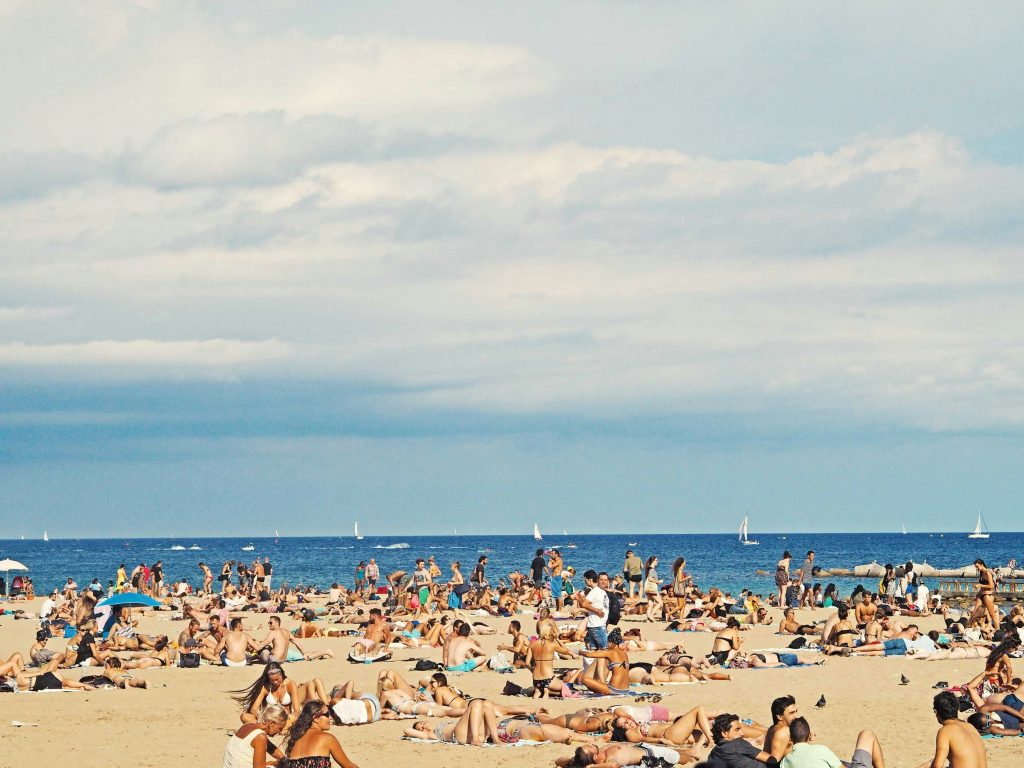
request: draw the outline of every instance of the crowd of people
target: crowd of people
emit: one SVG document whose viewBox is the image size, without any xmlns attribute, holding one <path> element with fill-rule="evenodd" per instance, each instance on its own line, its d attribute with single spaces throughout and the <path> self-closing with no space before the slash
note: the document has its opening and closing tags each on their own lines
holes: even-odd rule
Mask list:
<svg viewBox="0 0 1024 768">
<path fill-rule="evenodd" d="M 673 713 L 646 687 L 671 683 L 730 682 L 737 669 L 821 665 L 829 656 L 912 655 L 923 659 L 978 658 L 984 667 L 970 683 L 939 693 L 933 703 L 940 727 L 933 765 L 985 766 L 980 736 L 1021 734 L 1024 690 L 1012 667 L 1024 630 L 1024 610 L 1018 605 L 1005 615 L 995 606 L 992 574 L 980 559 L 978 593 L 973 609 L 958 614 L 930 595 L 911 564 L 901 569 L 899 587 L 885 577 L 875 590 L 859 585 L 842 597 L 835 584 L 817 585 L 813 551 L 793 574 L 788 551 L 776 566 L 777 595 L 731 594 L 697 585 L 680 556 L 662 576 L 657 557 L 626 551 L 621 573 L 578 571 L 555 549 L 538 549 L 531 563 L 492 582 L 487 554 L 479 556 L 467 580 L 456 560 L 445 577 L 434 557 L 413 559 L 411 567 L 383 573 L 373 557 L 357 566 L 351 588 L 334 582 L 328 590 L 274 584 L 270 561 L 224 562 L 218 572 L 199 562 L 200 588 L 181 580 L 166 584 L 162 563 L 119 568 L 105 588 L 97 578 L 81 589 L 72 578 L 45 598 L 38 611 L 36 641 L 24 655 L 16 651 L 0 662 L 0 685 L 9 690 L 147 688 L 140 670 L 208 664 L 236 667 L 255 665 L 261 670 L 251 686 L 236 692 L 240 725 L 224 749 L 224 767 L 355 765 L 330 729 L 412 717 L 403 738 L 470 745 L 551 742 L 572 746 L 558 766 L 664 766 L 700 762 L 720 768 L 839 766 L 835 753 L 815 740 L 792 695 L 776 698 L 764 726 L 748 713 L 717 712 L 698 705 Z M 305 639 L 347 638 L 337 650 L 356 662 L 386 662 L 395 648 L 436 650 L 436 660 L 421 659 L 426 677 L 408 681 L 391 665 L 381 666 L 375 690 L 359 691 L 352 680 L 326 685 L 318 676 L 299 681 L 285 672 L 289 662 L 333 657 L 336 651 L 305 648 Z M 137 608 L 103 605 L 104 596 L 146 594 L 186 623 L 177 637 L 140 632 Z M 710 653 L 694 656 L 680 644 L 644 638 L 643 625 L 664 624 L 666 630 L 713 632 Z M 518 706 L 463 694 L 449 678 L 449 674 L 495 673 L 494 694 L 531 700 Z M 852 745 L 850 766 L 884 768 L 883 748 L 874 734 L 863 730 Z M 743 632 L 757 625 L 772 627 L 789 649 L 746 649 Z M 546 700 L 578 700 L 629 696 L 630 704 L 581 706 L 568 713 L 551 715 Z M 486 618 L 508 617 L 507 640 L 488 653 L 479 639 L 498 630 Z M 941 614 L 946 629 L 922 634 L 913 618 Z M 245 629 L 247 615 L 266 614 L 267 631 L 261 638 Z M 801 624 L 795 610 L 828 608 L 825 618 Z"/>
</svg>

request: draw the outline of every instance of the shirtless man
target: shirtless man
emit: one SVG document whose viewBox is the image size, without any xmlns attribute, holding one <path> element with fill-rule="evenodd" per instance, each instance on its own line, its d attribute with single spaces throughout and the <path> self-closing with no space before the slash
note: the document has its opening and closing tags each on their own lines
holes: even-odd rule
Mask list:
<svg viewBox="0 0 1024 768">
<path fill-rule="evenodd" d="M 817 627 L 810 625 L 804 625 L 799 623 L 795 618 L 795 612 L 793 608 L 785 608 L 784 615 L 779 625 L 778 634 L 795 635 L 809 635 L 817 633 Z"/>
<path fill-rule="evenodd" d="M 216 647 L 214 653 L 220 660 L 222 666 L 229 666 L 238 667 L 247 665 L 247 651 L 258 651 L 258 646 L 251 636 L 244 631 L 241 618 L 233 618 L 230 622 L 230 629 Z"/>
<path fill-rule="evenodd" d="M 359 655 L 371 654 L 389 647 L 393 637 L 392 629 L 383 620 L 382 611 L 378 608 L 372 608 L 369 612 L 369 621 L 366 625 L 363 637 L 358 639 L 352 649 Z"/>
<path fill-rule="evenodd" d="M 524 668 L 526 665 L 526 655 L 529 648 L 529 645 L 521 630 L 521 623 L 517 620 L 512 620 L 509 625 L 508 631 L 511 636 L 511 645 L 497 644 L 497 650 L 504 650 L 512 653 L 513 657 L 512 661 L 515 668 Z"/>
<path fill-rule="evenodd" d="M 856 622 L 859 627 L 864 627 L 868 624 L 873 621 L 877 612 L 877 607 L 874 603 L 872 594 L 866 591 L 862 597 L 862 601 L 855 607 L 855 614 Z"/>
<path fill-rule="evenodd" d="M 477 641 L 470 639 L 470 625 L 464 622 L 458 628 L 457 635 L 451 638 L 448 643 L 446 665 L 447 671 L 456 671 L 469 672 L 479 669 L 486 668 L 485 659 L 485 653 Z"/>
<path fill-rule="evenodd" d="M 781 762 L 791 749 L 792 743 L 789 727 L 793 720 L 800 716 L 795 699 L 792 695 L 786 695 L 772 700 L 771 711 L 773 724 L 769 728 L 764 738 L 764 750 Z"/>
<path fill-rule="evenodd" d="M 281 626 L 281 619 L 277 616 L 271 616 L 268 620 L 268 633 L 262 642 L 261 660 L 265 663 L 307 660 L 326 658 L 333 658 L 334 654 L 329 650 L 313 653 L 307 653 L 300 647 L 291 634 Z M 292 644 L 296 648 L 295 652 L 289 651 Z M 268 656 L 264 660 L 262 656 Z"/>
<path fill-rule="evenodd" d="M 941 726 L 936 736 L 935 754 L 932 760 L 923 764 L 920 768 L 946 768 L 947 761 L 949 768 L 987 768 L 987 760 L 983 742 L 976 729 L 958 719 L 959 709 L 956 697 L 951 692 L 944 692 L 934 696 L 933 707 L 936 719 Z"/>
</svg>

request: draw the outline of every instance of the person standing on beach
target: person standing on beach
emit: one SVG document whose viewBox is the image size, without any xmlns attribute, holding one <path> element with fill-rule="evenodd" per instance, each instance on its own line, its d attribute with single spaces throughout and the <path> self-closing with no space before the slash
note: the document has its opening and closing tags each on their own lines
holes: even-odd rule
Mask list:
<svg viewBox="0 0 1024 768">
<path fill-rule="evenodd" d="M 606 650 L 608 646 L 607 622 L 610 605 L 610 600 L 607 592 L 610 580 L 607 573 L 603 572 L 599 575 L 591 569 L 584 574 L 584 579 L 588 590 L 585 595 L 578 597 L 580 608 L 587 612 L 585 641 L 587 649 L 596 650 Z"/>
<path fill-rule="evenodd" d="M 558 549 L 552 549 L 549 554 L 549 558 L 547 566 L 547 571 L 549 575 L 551 588 L 551 594 L 554 601 L 556 610 L 561 610 L 564 602 L 562 574 L 564 567 L 564 563 Z"/>
<path fill-rule="evenodd" d="M 920 768 L 945 768 L 948 762 L 949 768 L 987 768 L 987 759 L 984 744 L 976 729 L 958 719 L 959 707 L 956 696 L 946 690 L 933 698 L 933 709 L 936 719 L 942 725 L 936 735 L 935 752 L 933 759 L 923 764 Z"/>
<path fill-rule="evenodd" d="M 116 576 L 116 584 L 115 588 L 118 593 L 123 592 L 127 581 L 127 577 L 124 563 L 121 563 Z"/>
<path fill-rule="evenodd" d="M 536 551 L 535 556 L 530 565 L 531 579 L 535 587 L 538 588 L 543 584 L 544 575 L 546 564 L 544 557 L 544 549 L 539 547 Z"/>
<path fill-rule="evenodd" d="M 376 585 L 380 575 L 379 571 L 379 567 L 376 563 L 375 559 L 372 557 L 366 567 L 365 576 L 368 588 L 371 594 L 375 593 Z"/>
<path fill-rule="evenodd" d="M 630 549 L 626 551 L 626 555 L 623 568 L 623 576 L 627 586 L 627 592 L 629 600 L 634 597 L 634 590 L 639 595 L 641 589 L 643 566 L 643 560 Z"/>
<path fill-rule="evenodd" d="M 778 561 L 774 578 L 777 587 L 779 591 L 778 596 L 778 601 L 779 607 L 786 608 L 786 590 L 790 583 L 789 567 L 792 556 L 787 550 L 783 554 L 782 558 Z"/>
<path fill-rule="evenodd" d="M 487 555 L 481 555 L 471 575 L 471 582 L 476 588 L 481 589 L 487 585 L 485 571 L 488 560 Z"/>
<path fill-rule="evenodd" d="M 800 602 L 800 607 L 808 606 L 813 610 L 816 607 L 813 598 L 813 569 L 815 554 L 813 550 L 809 550 L 800 572 L 800 577 L 803 584 L 803 591 Z"/>
</svg>

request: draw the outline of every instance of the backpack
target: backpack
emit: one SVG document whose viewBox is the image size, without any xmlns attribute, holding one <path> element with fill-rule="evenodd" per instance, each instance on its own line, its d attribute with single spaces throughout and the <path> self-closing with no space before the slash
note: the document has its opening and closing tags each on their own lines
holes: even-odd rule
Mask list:
<svg viewBox="0 0 1024 768">
<path fill-rule="evenodd" d="M 608 592 L 609 604 L 608 619 L 607 624 L 613 626 L 618 625 L 621 618 L 623 603 L 621 596 L 618 593 Z"/>
</svg>

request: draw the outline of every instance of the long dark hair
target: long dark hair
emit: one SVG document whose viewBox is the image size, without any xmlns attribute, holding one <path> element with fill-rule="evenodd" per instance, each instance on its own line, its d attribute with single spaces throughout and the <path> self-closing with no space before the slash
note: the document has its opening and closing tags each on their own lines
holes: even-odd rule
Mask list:
<svg viewBox="0 0 1024 768">
<path fill-rule="evenodd" d="M 289 738 L 287 743 L 286 754 L 290 754 L 298 740 L 302 738 L 312 725 L 316 718 L 320 716 L 328 708 L 325 703 L 318 699 L 311 699 L 305 703 L 289 732 Z"/>
<path fill-rule="evenodd" d="M 1003 656 L 1017 648 L 1022 641 L 1016 631 L 1008 634 L 1006 638 L 992 649 L 986 661 L 986 669 L 992 669 L 995 665 Z"/>
<path fill-rule="evenodd" d="M 233 698 L 240 703 L 245 711 L 250 710 L 262 689 L 270 690 L 269 677 L 271 673 L 276 672 L 280 673 L 283 680 L 288 679 L 282 665 L 276 662 L 272 662 L 266 665 L 262 673 L 249 688 L 231 692 L 237 694 Z"/>
</svg>

